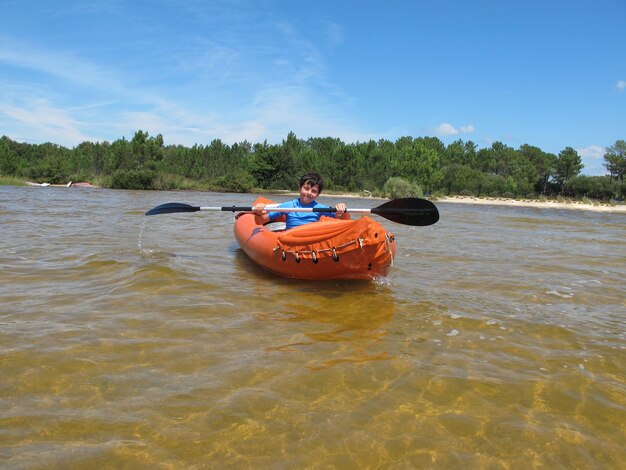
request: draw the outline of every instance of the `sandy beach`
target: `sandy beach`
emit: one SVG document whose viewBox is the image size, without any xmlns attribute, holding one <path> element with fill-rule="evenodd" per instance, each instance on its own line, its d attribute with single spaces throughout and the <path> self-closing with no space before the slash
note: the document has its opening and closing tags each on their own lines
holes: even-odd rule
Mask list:
<svg viewBox="0 0 626 470">
<path fill-rule="evenodd" d="M 492 205 L 516 207 L 531 207 L 553 209 L 580 210 L 584 210 L 600 212 L 607 212 L 626 213 L 626 204 L 616 204 L 612 205 L 608 203 L 599 201 L 590 203 L 584 203 L 579 201 L 563 202 L 552 200 L 538 201 L 540 200 L 518 200 L 503 198 L 482 198 L 470 196 L 446 196 L 432 199 L 433 203 L 454 203 L 484 205 Z M 379 200 L 386 200 L 385 198 L 369 197 L 362 194 L 350 193 L 339 194 L 325 193 L 321 196 L 329 196 L 345 198 L 357 198 Z M 297 192 L 286 192 L 280 194 L 285 194 L 299 196 Z"/>
<path fill-rule="evenodd" d="M 611 205 L 607 203 L 598 202 L 596 203 L 585 203 L 576 201 L 568 202 L 562 202 L 551 200 L 542 201 L 534 200 L 517 200 L 501 198 L 480 198 L 468 196 L 450 196 L 436 199 L 433 202 L 472 204 L 508 206 L 516 207 L 531 207 L 555 209 L 578 210 L 584 210 L 600 212 L 611 212 L 626 213 L 626 204 Z"/>
<path fill-rule="evenodd" d="M 612 205 L 608 203 L 599 201 L 590 203 L 585 203 L 578 201 L 564 202 L 553 200 L 519 200 L 503 198 L 482 198 L 470 196 L 446 196 L 430 199 L 435 203 L 454 203 L 484 205 L 492 205 L 516 207 L 531 207 L 553 209 L 580 210 L 584 210 L 600 212 L 607 212 L 626 213 L 626 204 L 616 204 Z M 383 201 L 388 199 L 368 196 L 362 194 L 350 193 L 337 194 L 324 192 L 321 197 L 330 196 L 337 198 L 357 198 L 379 200 Z M 286 191 L 279 194 L 298 196 L 298 192 L 290 192 Z"/>
</svg>

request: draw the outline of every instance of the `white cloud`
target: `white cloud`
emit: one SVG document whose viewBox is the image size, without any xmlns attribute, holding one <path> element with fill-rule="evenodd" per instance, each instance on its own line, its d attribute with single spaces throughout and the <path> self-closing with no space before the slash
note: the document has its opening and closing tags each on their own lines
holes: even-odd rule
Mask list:
<svg viewBox="0 0 626 470">
<path fill-rule="evenodd" d="M 580 156 L 584 158 L 593 159 L 602 159 L 606 151 L 605 147 L 593 145 L 587 147 L 576 149 Z"/>
<path fill-rule="evenodd" d="M 380 136 L 358 131 L 338 100 L 346 101 L 324 77 L 324 61 L 314 44 L 302 39 L 288 24 L 281 23 L 277 28 L 282 37 L 281 48 L 263 43 L 256 47 L 258 62 L 250 66 L 249 58 L 236 43 L 231 48 L 208 40 L 197 40 L 208 50 L 195 62 L 183 53 L 176 57 L 190 75 L 200 77 L 187 83 L 178 83 L 175 89 L 136 82 L 123 64 L 100 63 L 96 58 L 85 59 L 79 52 L 50 49 L 46 46 L 4 38 L 0 33 L 0 66 L 6 65 L 15 70 L 26 70 L 24 82 L 13 78 L 10 91 L 6 81 L 0 81 L 0 126 L 8 136 L 20 140 L 38 142 L 46 140 L 72 147 L 85 140 L 100 140 L 128 136 L 140 129 L 153 134 L 162 133 L 167 143 L 191 145 L 219 138 L 228 144 L 245 140 L 279 142 L 292 130 L 301 138 L 327 135 L 341 138 L 347 141 L 363 141 Z M 232 95 L 221 96 L 226 80 L 243 75 L 248 77 L 238 91 L 234 105 Z M 340 26 L 330 24 L 328 42 L 335 44 L 343 41 Z M 319 88 L 333 93 L 333 99 L 320 99 L 317 93 Z M 275 73 L 256 73 L 269 63 Z M 16 94 L 17 84 L 26 89 Z M 251 67 L 248 74 L 241 73 L 245 67 Z M 212 87 L 216 82 L 220 85 L 215 92 Z M 85 135 L 92 132 L 99 137 Z"/>
<path fill-rule="evenodd" d="M 58 49 L 45 44 L 14 39 L 0 35 L 0 68 L 5 66 L 16 73 L 8 88 L 6 80 L 0 79 L 0 129 L 14 139 L 33 142 L 49 141 L 72 147 L 85 140 L 99 141 L 131 136 L 138 130 L 162 134 L 167 144 L 193 145 L 217 138 L 229 144 L 246 140 L 253 142 L 280 142 L 292 130 L 300 138 L 331 136 L 349 142 L 364 141 L 386 137 L 384 131 L 364 132 L 346 110 L 351 99 L 327 79 L 324 51 L 329 47 L 334 48 L 345 40 L 341 24 L 325 23 L 324 47 L 320 48 L 287 22 L 279 21 L 273 27 L 271 35 L 263 35 L 251 46 L 235 33 L 223 40 L 205 36 L 194 37 L 188 48 L 181 48 L 173 55 L 176 63 L 188 78 L 172 81 L 173 86 L 162 86 L 149 79 L 140 80 L 143 61 L 133 68 L 123 61 L 112 63 L 82 52 L 80 48 Z M 236 92 L 227 93 L 233 81 Z"/>
<path fill-rule="evenodd" d="M 0 103 L 0 119 L 3 115 L 10 120 L 10 126 L 7 126 L 10 131 L 11 137 L 20 140 L 30 141 L 33 136 L 37 136 L 38 143 L 45 140 L 62 145 L 73 146 L 77 143 L 91 139 L 81 131 L 81 123 L 65 110 L 56 107 L 46 100 L 35 100 L 22 103 L 18 106 L 6 103 Z"/>
<path fill-rule="evenodd" d="M 2 36 L 1 41 L 5 44 L 0 45 L 0 62 L 12 67 L 29 69 L 64 81 L 68 83 L 76 84 L 98 90 L 105 90 L 118 93 L 126 92 L 132 96 L 134 92 L 129 92 L 117 77 L 113 75 L 107 70 L 92 62 L 81 58 L 69 52 L 59 51 L 22 42 L 14 41 Z"/>
<path fill-rule="evenodd" d="M 606 152 L 605 147 L 594 145 L 576 149 L 576 150 L 581 157 L 584 167 L 581 174 L 592 176 L 599 176 L 607 174 L 603 158 Z"/>
<path fill-rule="evenodd" d="M 616 85 L 616 87 L 620 92 L 626 89 L 626 80 L 619 80 Z"/>
<path fill-rule="evenodd" d="M 475 126 L 471 125 L 460 126 L 460 130 L 456 128 L 452 125 L 448 123 L 441 123 L 438 127 L 434 129 L 435 134 L 439 136 L 444 136 L 457 135 L 460 133 L 471 133 L 475 131 Z"/>
<path fill-rule="evenodd" d="M 441 123 L 435 130 L 436 135 L 442 136 L 455 135 L 459 134 L 459 132 L 455 127 L 450 124 L 446 123 Z"/>
</svg>

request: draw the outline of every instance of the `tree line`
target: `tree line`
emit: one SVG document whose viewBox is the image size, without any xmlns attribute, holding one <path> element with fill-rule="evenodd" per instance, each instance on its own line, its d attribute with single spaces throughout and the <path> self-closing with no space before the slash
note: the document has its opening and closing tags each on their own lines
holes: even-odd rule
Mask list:
<svg viewBox="0 0 626 470">
<path fill-rule="evenodd" d="M 626 141 L 619 140 L 605 151 L 606 176 L 580 176 L 583 165 L 580 155 L 572 147 L 566 147 L 557 155 L 546 152 L 537 147 L 525 144 L 516 149 L 499 142 L 481 150 L 471 141 L 458 140 L 448 145 L 434 137 L 401 137 L 394 142 L 389 140 L 348 143 L 332 137 L 300 139 L 292 132 L 279 144 L 240 142 L 229 146 L 217 138 L 207 145 L 165 145 L 162 135 L 151 136 L 140 129 L 131 140 L 122 138 L 112 142 L 83 142 L 72 149 L 51 143 L 37 144 L 19 143 L 6 136 L 0 137 L 0 175 L 62 185 L 69 181 L 89 181 L 99 186 L 128 189 L 198 189 L 237 192 L 296 189 L 298 177 L 307 171 L 316 171 L 323 175 L 328 190 L 356 192 L 368 191 L 375 195 L 398 197 L 424 194 L 531 198 L 561 196 L 607 200 L 614 199 L 623 200 L 626 195 L 624 176 L 626 172 Z"/>
</svg>

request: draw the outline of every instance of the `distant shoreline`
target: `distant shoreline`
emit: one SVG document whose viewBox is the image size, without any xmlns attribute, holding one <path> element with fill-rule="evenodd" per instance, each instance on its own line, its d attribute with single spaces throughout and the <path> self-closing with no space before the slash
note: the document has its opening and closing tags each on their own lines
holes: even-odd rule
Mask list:
<svg viewBox="0 0 626 470">
<path fill-rule="evenodd" d="M 579 210 L 583 210 L 599 212 L 626 213 L 626 204 L 620 204 L 612 205 L 606 202 L 584 203 L 579 201 L 565 202 L 550 200 L 543 201 L 526 199 L 520 200 L 492 197 L 481 198 L 472 196 L 444 196 L 446 197 L 433 198 L 432 201 L 436 203 L 449 203 L 483 205 L 505 206 L 514 207 L 528 207 L 552 209 Z M 324 192 L 320 197 L 327 197 L 353 199 L 378 200 L 388 200 L 385 198 L 353 193 L 342 193 Z M 287 190 L 265 191 L 259 194 L 270 195 L 275 195 L 297 197 L 300 193 Z M 96 188 L 88 183 L 76 183 L 71 185 L 77 187 L 82 186 Z M 65 187 L 68 185 L 48 185 L 55 187 Z M 25 183 L 29 185 L 37 185 L 31 182 Z"/>
</svg>

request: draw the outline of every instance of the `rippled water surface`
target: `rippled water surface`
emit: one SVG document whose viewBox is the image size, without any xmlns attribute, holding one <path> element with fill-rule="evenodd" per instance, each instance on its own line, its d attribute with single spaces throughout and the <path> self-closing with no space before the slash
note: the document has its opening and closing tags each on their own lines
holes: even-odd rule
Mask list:
<svg viewBox="0 0 626 470">
<path fill-rule="evenodd" d="M 279 279 L 253 266 L 233 240 L 231 213 L 210 212 L 143 217 L 145 210 L 172 201 L 208 206 L 249 205 L 253 196 L 211 193 L 136 192 L 73 188 L 0 187 L 0 468 L 225 468 L 624 468 L 626 461 L 626 216 L 619 214 L 439 203 L 441 222 L 429 227 L 410 227 L 384 222 L 396 235 L 398 254 L 389 277 L 374 282 L 304 282 Z M 348 207 L 374 207 L 382 202 L 373 200 L 349 200 Z"/>
</svg>

